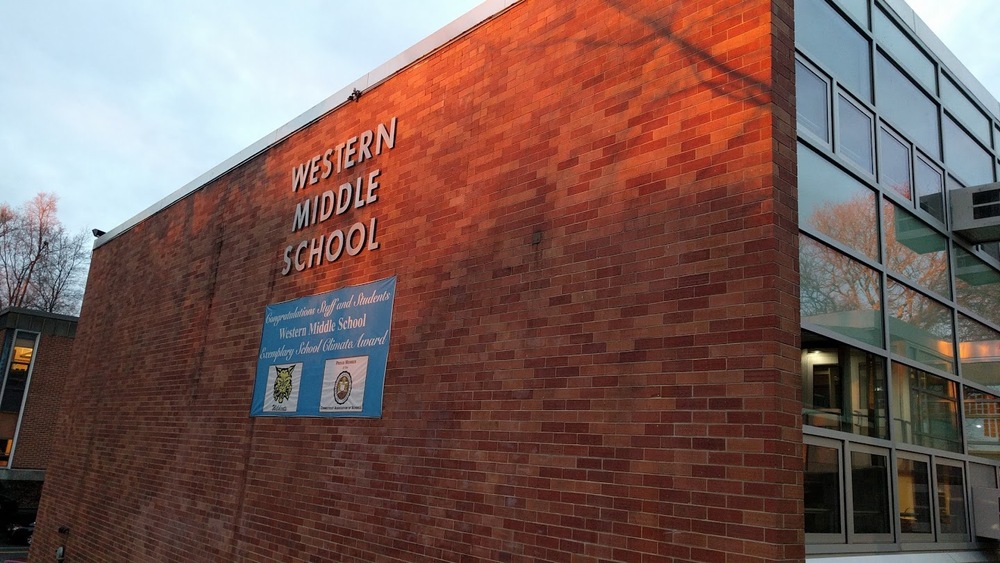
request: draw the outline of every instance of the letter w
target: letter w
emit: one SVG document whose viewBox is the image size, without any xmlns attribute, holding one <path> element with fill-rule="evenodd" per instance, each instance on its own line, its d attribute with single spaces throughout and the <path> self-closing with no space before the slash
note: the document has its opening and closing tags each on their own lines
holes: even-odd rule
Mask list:
<svg viewBox="0 0 1000 563">
<path fill-rule="evenodd" d="M 304 189 L 308 170 L 308 161 L 296 167 L 293 166 L 292 170 L 293 192 L 298 191 L 300 189 Z"/>
</svg>

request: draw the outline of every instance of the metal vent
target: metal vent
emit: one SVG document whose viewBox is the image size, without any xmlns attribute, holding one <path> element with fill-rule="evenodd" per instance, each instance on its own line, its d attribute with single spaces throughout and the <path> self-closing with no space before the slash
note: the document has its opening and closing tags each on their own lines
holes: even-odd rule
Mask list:
<svg viewBox="0 0 1000 563">
<path fill-rule="evenodd" d="M 950 192 L 952 221 L 953 231 L 974 243 L 983 243 L 1000 241 L 1000 182 L 979 186 L 957 189 Z"/>
</svg>

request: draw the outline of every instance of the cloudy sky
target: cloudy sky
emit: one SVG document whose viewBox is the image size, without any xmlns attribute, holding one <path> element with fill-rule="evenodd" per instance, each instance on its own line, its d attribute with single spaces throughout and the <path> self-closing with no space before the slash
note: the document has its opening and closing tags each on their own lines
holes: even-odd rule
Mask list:
<svg viewBox="0 0 1000 563">
<path fill-rule="evenodd" d="M 477 5 L 480 0 L 371 0 L 367 2 L 325 2 L 321 0 L 176 0 L 172 2 L 0 0 L 0 201 L 19 205 L 41 190 L 56 193 L 60 199 L 60 217 L 70 230 L 111 230 Z M 1000 94 L 1000 64 L 993 54 L 1000 52 L 1000 13 L 994 0 L 913 0 L 909 3 L 993 94 Z"/>
</svg>

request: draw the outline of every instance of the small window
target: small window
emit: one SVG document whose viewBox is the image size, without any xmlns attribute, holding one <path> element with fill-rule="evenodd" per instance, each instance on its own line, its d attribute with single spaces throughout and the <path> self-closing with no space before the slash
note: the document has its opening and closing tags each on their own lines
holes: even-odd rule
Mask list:
<svg viewBox="0 0 1000 563">
<path fill-rule="evenodd" d="M 840 450 L 837 443 L 831 440 L 820 440 L 808 438 L 804 450 L 804 480 L 805 532 L 810 543 L 831 543 L 844 541 L 842 511 L 842 481 L 840 463 Z"/>
<path fill-rule="evenodd" d="M 861 536 L 858 541 L 879 541 L 892 540 L 888 536 L 892 531 L 890 516 L 888 454 L 875 453 L 874 449 L 861 449 L 861 446 L 854 445 L 850 455 L 851 469 L 852 510 L 851 512 L 852 530 L 854 536 Z"/>
<path fill-rule="evenodd" d="M 800 61 L 796 61 L 796 108 L 799 131 L 807 131 L 829 144 L 829 96 L 830 86 L 828 81 Z"/>
<path fill-rule="evenodd" d="M 940 461 L 936 464 L 938 508 L 938 519 L 940 534 L 939 541 L 968 541 L 967 510 L 966 506 L 963 467 L 957 463 L 948 463 Z"/>
<path fill-rule="evenodd" d="M 908 200 L 912 200 L 910 170 L 910 147 L 884 128 L 880 128 L 879 141 L 879 179 L 883 188 Z"/>
<path fill-rule="evenodd" d="M 946 116 L 944 123 L 944 145 L 945 163 L 949 171 L 953 172 L 967 185 L 987 184 L 993 181 L 994 161 L 992 156 L 983 148 L 950 117 Z"/>
<path fill-rule="evenodd" d="M 843 95 L 838 95 L 839 124 L 838 135 L 838 151 L 850 161 L 869 174 L 874 174 L 873 149 L 873 120 L 869 114 Z"/>
<path fill-rule="evenodd" d="M 918 207 L 943 223 L 944 219 L 944 186 L 942 173 L 934 166 L 922 157 L 918 155 L 915 161 L 915 183 L 917 202 Z"/>
<path fill-rule="evenodd" d="M 931 497 L 930 464 L 925 456 L 913 456 L 900 452 L 897 456 L 898 510 L 900 521 L 900 531 L 904 536 L 904 540 L 913 541 L 933 541 Z"/>
</svg>

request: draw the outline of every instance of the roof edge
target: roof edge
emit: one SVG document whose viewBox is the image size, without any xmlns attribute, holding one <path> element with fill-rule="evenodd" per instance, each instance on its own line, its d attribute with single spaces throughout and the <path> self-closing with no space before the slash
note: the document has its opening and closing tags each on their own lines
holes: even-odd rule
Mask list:
<svg viewBox="0 0 1000 563">
<path fill-rule="evenodd" d="M 523 0 L 486 0 L 476 7 L 333 94 L 300 115 L 209 170 L 118 226 L 97 238 L 92 249 L 96 249 L 123 234 L 142 221 L 167 208 L 297 132 L 332 111 L 349 102 L 349 97 L 356 90 L 363 92 L 378 85 L 392 76 L 462 36 L 484 22 L 500 14 Z"/>
</svg>

